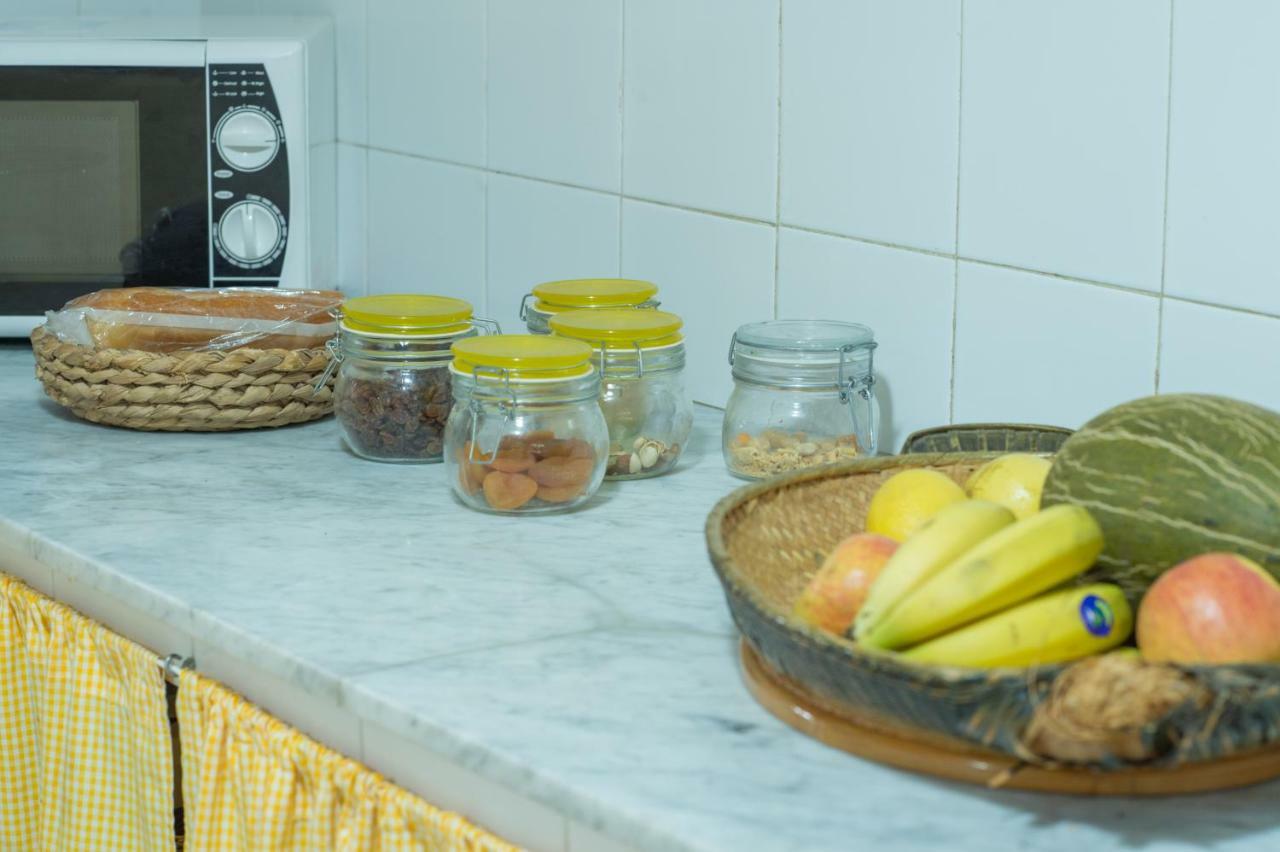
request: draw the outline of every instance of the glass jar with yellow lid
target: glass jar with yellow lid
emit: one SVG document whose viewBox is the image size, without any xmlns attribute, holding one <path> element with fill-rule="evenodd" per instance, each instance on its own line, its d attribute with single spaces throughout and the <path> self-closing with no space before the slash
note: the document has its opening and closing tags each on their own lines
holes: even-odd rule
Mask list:
<svg viewBox="0 0 1280 852">
<path fill-rule="evenodd" d="M 549 323 L 554 335 L 590 343 L 601 378 L 600 405 L 609 429 L 610 444 L 606 479 L 631 479 L 659 475 L 674 467 L 691 431 L 693 408 L 684 383 L 685 349 L 681 332 L 682 320 L 675 314 L 657 310 L 600 309 L 575 311 L 555 315 Z"/>
<path fill-rule="evenodd" d="M 659 289 L 650 282 L 631 279 L 592 278 L 556 281 L 539 284 L 521 301 L 520 318 L 525 321 L 528 332 L 534 334 L 550 334 L 549 321 L 554 316 L 567 311 L 627 308 L 655 308 L 660 304 L 655 298 Z"/>
<path fill-rule="evenodd" d="M 560 511 L 578 506 L 594 495 L 602 480 L 609 443 L 607 426 L 597 400 L 601 382 L 592 360 L 592 348 L 582 342 L 555 337 L 528 335 L 498 335 L 460 340 L 453 345 L 452 388 L 454 403 L 444 434 L 447 475 L 459 499 L 472 508 L 496 513 L 527 514 Z"/>
<path fill-rule="evenodd" d="M 331 343 L 337 372 L 334 390 L 335 414 L 344 443 L 358 456 L 379 461 L 410 463 L 438 462 L 443 459 L 444 428 L 453 404 L 449 371 L 452 343 L 485 332 L 498 332 L 497 324 L 473 317 L 472 306 L 463 300 L 423 294 L 387 294 L 353 298 L 343 302 L 338 337 Z"/>
</svg>

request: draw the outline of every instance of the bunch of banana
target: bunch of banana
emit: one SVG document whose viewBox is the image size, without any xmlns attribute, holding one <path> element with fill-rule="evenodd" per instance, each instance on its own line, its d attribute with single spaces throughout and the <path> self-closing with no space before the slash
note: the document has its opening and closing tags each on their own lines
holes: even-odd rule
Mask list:
<svg viewBox="0 0 1280 852">
<path fill-rule="evenodd" d="M 1037 597 L 1086 571 L 1102 551 L 1102 530 L 1086 510 L 1075 505 L 1059 505 L 1017 520 L 1007 508 L 981 500 L 967 500 L 947 506 L 896 550 L 873 585 L 851 631 L 863 647 L 905 651 L 905 657 L 921 662 L 973 666 L 1015 666 L 1061 661 L 1093 654 L 1123 642 L 1132 628 L 1132 613 L 1118 588 L 1104 584 L 1077 588 Z"/>
</svg>

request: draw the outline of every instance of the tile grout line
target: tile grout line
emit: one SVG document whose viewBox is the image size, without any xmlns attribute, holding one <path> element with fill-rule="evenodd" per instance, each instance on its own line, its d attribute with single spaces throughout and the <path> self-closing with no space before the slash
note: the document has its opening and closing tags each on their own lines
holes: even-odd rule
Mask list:
<svg viewBox="0 0 1280 852">
<path fill-rule="evenodd" d="M 369 8 L 373 0 L 364 0 L 363 52 L 364 72 L 364 94 L 362 108 L 364 115 L 364 150 L 362 155 L 364 164 L 364 190 L 363 233 L 361 237 L 363 244 L 362 259 L 363 295 L 369 295 L 372 291 L 372 284 L 370 278 L 372 241 L 369 235 L 374 231 L 370 226 L 372 216 L 371 165 L 370 147 L 369 143 L 371 136 L 370 84 L 371 74 L 369 55 L 370 35 L 372 15 Z"/>
<path fill-rule="evenodd" d="M 957 88 L 957 114 L 956 137 L 957 143 L 956 166 L 956 190 L 953 253 L 953 296 L 951 329 L 948 422 L 955 423 L 955 401 L 959 296 L 959 249 L 960 203 L 962 160 L 961 154 L 962 140 L 963 80 L 964 52 L 964 0 L 960 0 L 959 11 Z"/>
<path fill-rule="evenodd" d="M 783 1 L 778 0 L 778 66 L 776 80 L 776 105 L 775 198 L 772 315 L 774 319 L 779 319 L 780 291 L 780 255 L 782 163 L 782 112 L 783 48 Z"/>
<path fill-rule="evenodd" d="M 1162 242 L 1160 284 L 1160 297 L 1157 304 L 1157 329 L 1153 386 L 1154 393 L 1158 394 L 1160 390 L 1162 350 L 1163 344 L 1163 320 L 1166 297 L 1169 191 L 1172 112 L 1174 31 L 1175 0 L 1170 0 L 1169 34 L 1169 43 L 1166 96 L 1166 126 L 1164 180 L 1164 193 L 1162 209 Z"/>
<path fill-rule="evenodd" d="M 485 0 L 484 7 L 482 62 L 483 73 L 482 84 L 482 96 L 484 103 L 483 115 L 484 127 L 483 133 L 484 147 L 483 155 L 485 166 L 481 176 L 483 207 L 483 219 L 481 247 L 481 266 L 482 276 L 480 292 L 485 317 L 492 317 L 493 313 L 490 309 L 490 289 L 488 254 L 490 235 L 490 190 L 491 186 L 490 173 L 490 140 L 491 124 L 489 115 L 491 104 L 489 93 L 489 76 L 490 53 L 489 49 L 491 4 L 490 0 Z"/>
<path fill-rule="evenodd" d="M 626 115 L 625 89 L 626 81 L 626 40 L 627 18 L 627 0 L 620 0 L 619 56 L 618 112 L 619 169 L 618 191 L 618 250 L 617 273 L 619 277 L 623 277 L 623 249 L 624 229 L 623 225 L 625 190 L 625 156 L 626 146 L 625 137 Z"/>
</svg>

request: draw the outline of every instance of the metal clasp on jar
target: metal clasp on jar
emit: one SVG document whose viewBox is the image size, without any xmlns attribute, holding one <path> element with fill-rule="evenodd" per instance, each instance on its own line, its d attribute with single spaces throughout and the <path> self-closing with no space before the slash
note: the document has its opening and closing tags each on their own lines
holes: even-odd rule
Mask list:
<svg viewBox="0 0 1280 852">
<path fill-rule="evenodd" d="M 328 339 L 324 347 L 331 359 L 313 387 L 313 394 L 318 393 L 323 389 L 339 367 L 343 357 L 338 347 L 337 337 Z"/>
<path fill-rule="evenodd" d="M 479 365 L 472 369 L 472 378 L 476 388 L 480 387 L 480 376 L 485 374 L 499 379 L 507 391 L 508 401 L 498 401 L 499 412 L 502 416 L 503 429 L 510 421 L 518 401 L 515 390 L 511 383 L 509 371 L 504 368 Z M 470 447 L 468 454 L 468 461 L 473 462 L 482 461 L 476 457 L 478 442 L 479 421 L 483 413 L 483 407 L 473 389 L 468 407 L 471 416 Z"/>
<path fill-rule="evenodd" d="M 643 350 L 639 341 L 632 341 L 632 346 L 635 350 L 636 366 L 634 375 L 627 375 L 609 374 L 610 378 L 619 378 L 626 379 L 643 377 L 645 372 Z M 607 343 L 603 341 L 592 341 L 599 346 L 599 356 L 600 360 L 599 371 L 603 378 L 606 374 Z"/>
</svg>

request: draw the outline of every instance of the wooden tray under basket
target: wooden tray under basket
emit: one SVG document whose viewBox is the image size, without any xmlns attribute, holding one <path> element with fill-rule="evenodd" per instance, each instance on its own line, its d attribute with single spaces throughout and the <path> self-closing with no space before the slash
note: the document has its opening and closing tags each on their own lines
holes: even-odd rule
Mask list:
<svg viewBox="0 0 1280 852">
<path fill-rule="evenodd" d="M 1022 739 L 1038 706 L 1047 699 L 1063 665 L 988 670 L 912 664 L 893 654 L 865 652 L 851 641 L 821 631 L 791 618 L 792 605 L 831 549 L 847 535 L 861 531 L 868 502 L 881 483 L 904 468 L 929 466 L 961 482 L 996 454 L 947 453 L 870 458 L 795 473 L 743 487 L 721 501 L 710 514 L 706 529 L 709 551 L 733 617 L 753 656 L 747 668 L 748 681 L 762 702 L 792 724 L 827 742 L 823 730 L 860 733 L 871 725 L 881 737 L 871 749 L 866 738 L 843 739 L 835 745 L 893 764 L 927 770 L 927 764 L 896 757 L 887 743 L 912 742 L 940 761 L 943 754 L 980 755 L 999 770 L 1031 766 L 1038 772 L 1019 771 L 1026 789 L 1067 789 L 1036 782 L 1039 773 L 1084 771 L 1090 777 L 1070 783 L 1074 792 L 1169 792 L 1238 785 L 1280 774 L 1280 665 L 1252 665 L 1183 668 L 1211 699 L 1205 706 L 1181 706 L 1139 730 L 1148 758 L 1138 765 L 1112 755 L 1073 769 L 1033 753 Z M 800 725 L 786 702 L 818 718 L 841 720 L 853 727 Z M 1139 768 L 1159 779 L 1140 789 L 1127 786 Z M 1113 783 L 1098 781 L 1097 774 L 1120 773 Z M 968 780 L 989 781 L 968 771 Z"/>
<path fill-rule="evenodd" d="M 330 354 L 323 348 L 294 350 L 241 348 L 229 350 L 163 353 L 116 349 L 97 349 L 59 340 L 40 326 L 31 335 L 37 375 L 50 398 L 86 421 L 142 430 L 179 431 L 223 431 L 281 426 L 315 420 L 333 411 L 332 376 L 317 392 L 315 385 L 330 363 Z"/>
</svg>

